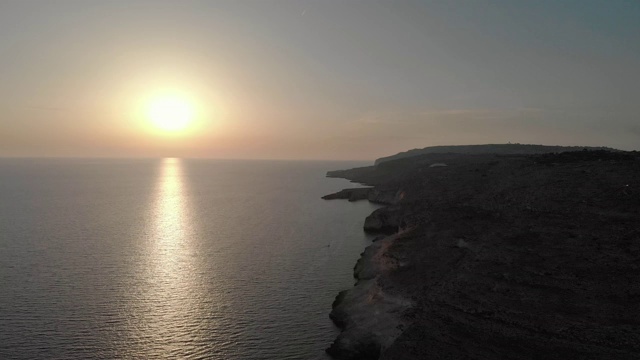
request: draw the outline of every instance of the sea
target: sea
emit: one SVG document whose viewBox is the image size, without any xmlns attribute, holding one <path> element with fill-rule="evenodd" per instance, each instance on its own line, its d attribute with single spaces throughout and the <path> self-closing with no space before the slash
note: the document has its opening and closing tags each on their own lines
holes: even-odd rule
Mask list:
<svg viewBox="0 0 640 360">
<path fill-rule="evenodd" d="M 376 207 L 365 201 L 321 200 L 321 196 L 356 184 L 324 177 L 327 171 L 367 165 L 361 162 L 333 162 L 163 159 L 0 159 L 0 359 L 329 359 L 323 351 L 340 332 L 327 317 L 337 292 L 354 286 L 352 270 L 358 257 L 370 240 L 362 231 L 363 221 Z"/>
</svg>

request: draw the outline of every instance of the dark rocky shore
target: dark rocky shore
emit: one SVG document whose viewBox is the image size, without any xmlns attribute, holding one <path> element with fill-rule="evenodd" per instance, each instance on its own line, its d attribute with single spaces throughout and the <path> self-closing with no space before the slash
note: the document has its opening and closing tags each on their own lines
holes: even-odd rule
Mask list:
<svg viewBox="0 0 640 360">
<path fill-rule="evenodd" d="M 324 198 L 329 199 L 367 200 L 387 205 L 373 213 L 365 220 L 365 230 L 382 234 L 363 253 L 354 270 L 356 286 L 337 295 L 330 317 L 343 331 L 326 352 L 338 359 L 640 359 L 640 154 L 635 152 L 585 150 L 550 154 L 480 154 L 430 153 L 378 162 L 376 166 L 331 172 L 327 176 L 344 178 L 371 186 L 365 189 L 348 189 Z"/>
</svg>

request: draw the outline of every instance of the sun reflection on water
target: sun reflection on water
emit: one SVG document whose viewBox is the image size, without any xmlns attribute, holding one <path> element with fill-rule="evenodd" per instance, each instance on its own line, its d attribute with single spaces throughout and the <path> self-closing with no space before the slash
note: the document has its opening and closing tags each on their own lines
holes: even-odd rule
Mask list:
<svg viewBox="0 0 640 360">
<path fill-rule="evenodd" d="M 188 224 L 186 196 L 183 181 L 183 176 L 182 163 L 180 159 L 172 158 L 167 158 L 162 161 L 161 172 L 158 183 L 156 204 L 154 217 L 155 221 L 155 237 L 158 241 L 158 245 L 165 246 L 179 245 L 175 243 L 184 242 Z"/>
<path fill-rule="evenodd" d="M 136 351 L 137 355 L 168 357 L 185 357 L 185 354 L 192 354 L 196 349 L 203 350 L 202 344 L 198 344 L 198 328 L 201 323 L 202 315 L 200 277 L 197 264 L 197 253 L 194 245 L 188 197 L 182 160 L 173 158 L 162 159 L 156 189 L 156 196 L 151 209 L 151 222 L 147 240 L 147 261 L 144 265 L 144 289 L 141 304 L 142 320 L 137 326 L 136 341 L 142 347 Z"/>
</svg>

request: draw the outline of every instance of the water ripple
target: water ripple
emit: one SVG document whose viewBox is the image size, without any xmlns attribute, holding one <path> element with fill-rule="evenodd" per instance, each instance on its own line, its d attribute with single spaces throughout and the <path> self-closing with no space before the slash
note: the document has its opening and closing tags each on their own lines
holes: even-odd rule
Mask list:
<svg viewBox="0 0 640 360">
<path fill-rule="evenodd" d="M 187 161 L 168 158 L 162 161 L 112 160 L 80 160 L 0 161 L 0 200 L 0 219 L 0 359 L 65 358 L 111 359 L 168 358 L 195 359 L 325 359 L 323 350 L 337 333 L 327 315 L 336 292 L 352 285 L 351 268 L 367 241 L 361 230 L 362 219 L 374 208 L 366 203 L 323 202 L 318 197 L 346 186 L 346 182 L 324 179 L 324 171 L 352 165 L 340 163 Z"/>
</svg>

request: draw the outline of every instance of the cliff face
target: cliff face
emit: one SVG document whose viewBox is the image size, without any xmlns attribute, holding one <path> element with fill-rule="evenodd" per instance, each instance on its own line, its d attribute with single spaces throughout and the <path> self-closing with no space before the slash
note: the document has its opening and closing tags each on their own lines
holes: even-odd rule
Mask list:
<svg viewBox="0 0 640 360">
<path fill-rule="evenodd" d="M 375 242 L 365 250 L 354 271 L 357 285 L 337 297 L 331 317 L 344 331 L 327 351 L 338 359 L 569 359 L 640 359 L 640 181 L 640 156 L 636 153 L 597 151 L 580 152 L 528 156 L 468 155 L 423 155 L 411 161 L 403 160 L 364 170 L 341 172 L 346 178 L 375 185 L 374 189 L 385 193 L 390 205 L 374 212 L 365 223 L 368 231 L 393 233 Z M 441 162 L 447 163 L 447 167 L 428 167 Z"/>
<path fill-rule="evenodd" d="M 388 293 L 380 286 L 379 277 L 391 268 L 399 266 L 383 254 L 394 240 L 392 236 L 377 241 L 366 248 L 354 269 L 354 276 L 357 280 L 356 285 L 351 289 L 340 293 L 334 302 L 330 316 L 333 321 L 344 330 L 327 350 L 330 355 L 342 359 L 377 359 L 383 350 L 389 347 L 409 322 L 400 315 L 412 307 L 412 303 L 408 299 Z"/>
</svg>

